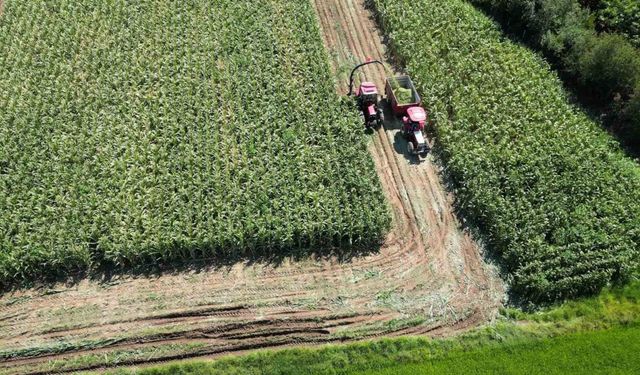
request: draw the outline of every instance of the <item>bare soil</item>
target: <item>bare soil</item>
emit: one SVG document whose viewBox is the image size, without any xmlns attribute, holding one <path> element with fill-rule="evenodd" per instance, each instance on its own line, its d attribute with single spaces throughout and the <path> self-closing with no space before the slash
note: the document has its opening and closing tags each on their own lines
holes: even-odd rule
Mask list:
<svg viewBox="0 0 640 375">
<path fill-rule="evenodd" d="M 484 262 L 481 248 L 460 225 L 454 213 L 451 196 L 443 186 L 437 165 L 431 156 L 419 161 L 406 155 L 406 143 L 398 132 L 399 124 L 388 111 L 385 126 L 373 134 L 370 150 L 394 216 L 394 227 L 379 251 L 344 262 L 334 258 L 328 259 L 285 260 L 282 264 L 240 263 L 221 269 L 175 273 L 152 278 L 122 277 L 107 283 L 86 280 L 71 286 L 13 292 L 0 297 L 0 373 L 50 373 L 160 362 L 182 358 L 212 356 L 261 348 L 349 341 L 382 336 L 415 335 L 448 336 L 487 322 L 495 316 L 504 296 L 504 288 L 495 268 Z M 369 11 L 364 8 L 363 0 L 314 0 L 325 43 L 333 59 L 338 91 L 343 94 L 347 92 L 346 71 L 356 62 L 370 57 L 385 61 L 385 47 Z M 381 66 L 373 65 L 365 69 L 367 80 L 374 81 L 382 91 L 386 71 Z M 18 353 L 19 349 L 48 347 L 56 350 Z M 162 352 L 162 346 L 179 345 L 181 352 Z M 109 354 L 131 352 L 117 361 L 107 360 Z M 67 359 L 67 368 L 52 365 Z M 9 351 L 17 355 L 9 359 Z"/>
</svg>

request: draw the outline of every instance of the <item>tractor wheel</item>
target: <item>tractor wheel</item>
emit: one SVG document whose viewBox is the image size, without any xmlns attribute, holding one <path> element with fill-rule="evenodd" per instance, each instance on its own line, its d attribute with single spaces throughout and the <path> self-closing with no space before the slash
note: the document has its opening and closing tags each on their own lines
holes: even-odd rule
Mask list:
<svg viewBox="0 0 640 375">
<path fill-rule="evenodd" d="M 415 153 L 415 147 L 413 143 L 414 142 L 409 141 L 407 146 L 409 155 L 414 155 Z"/>
</svg>

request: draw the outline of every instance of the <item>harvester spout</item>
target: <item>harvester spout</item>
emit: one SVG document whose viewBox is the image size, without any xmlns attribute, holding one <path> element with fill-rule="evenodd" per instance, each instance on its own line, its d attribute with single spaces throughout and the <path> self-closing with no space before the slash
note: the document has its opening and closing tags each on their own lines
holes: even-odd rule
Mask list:
<svg viewBox="0 0 640 375">
<path fill-rule="evenodd" d="M 352 71 L 350 75 L 350 80 L 348 96 L 352 96 L 353 92 L 353 84 L 355 72 L 360 68 L 370 64 L 379 64 L 384 67 L 383 63 L 377 60 L 372 60 L 368 59 L 367 61 L 356 66 Z"/>
</svg>

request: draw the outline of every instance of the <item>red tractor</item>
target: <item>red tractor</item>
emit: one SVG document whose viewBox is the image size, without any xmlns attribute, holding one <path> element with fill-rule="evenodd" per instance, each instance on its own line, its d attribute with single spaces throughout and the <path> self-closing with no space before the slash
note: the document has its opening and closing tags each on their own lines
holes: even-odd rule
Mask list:
<svg viewBox="0 0 640 375">
<path fill-rule="evenodd" d="M 376 85 L 370 82 L 363 82 L 357 90 L 356 95 L 358 102 L 358 108 L 362 111 L 366 128 L 371 128 L 375 126 L 380 127 L 383 125 L 384 120 L 384 116 L 382 108 L 379 105 L 378 91 Z"/>
<path fill-rule="evenodd" d="M 424 131 L 427 118 L 425 110 L 421 107 L 412 107 L 407 110 L 407 116 L 403 116 L 402 120 L 403 122 L 403 133 L 408 141 L 408 150 L 409 154 L 416 155 L 426 154 L 428 151 L 428 146 L 424 135 Z"/>
<path fill-rule="evenodd" d="M 427 121 L 427 115 L 422 105 L 422 100 L 409 76 L 399 76 L 397 77 L 389 77 L 386 81 L 385 91 L 393 112 L 397 117 L 402 116 L 402 131 L 408 143 L 407 147 L 410 155 L 423 155 L 427 153 L 429 149 L 424 132 Z"/>
<path fill-rule="evenodd" d="M 384 114 L 379 102 L 379 93 L 375 84 L 371 82 L 362 82 L 356 92 L 357 103 L 358 107 L 363 114 L 364 122 L 367 129 L 374 127 L 381 127 L 384 122 Z M 349 96 L 351 96 L 353 92 L 353 82 L 355 72 L 360 68 L 369 64 L 377 63 L 383 65 L 380 61 L 374 60 L 369 60 L 366 62 L 358 65 L 351 71 L 350 81 Z"/>
</svg>

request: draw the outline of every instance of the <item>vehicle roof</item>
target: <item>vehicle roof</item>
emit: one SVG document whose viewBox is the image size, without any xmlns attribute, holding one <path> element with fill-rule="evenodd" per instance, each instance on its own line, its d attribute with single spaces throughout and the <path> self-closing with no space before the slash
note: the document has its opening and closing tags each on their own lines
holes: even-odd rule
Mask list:
<svg viewBox="0 0 640 375">
<path fill-rule="evenodd" d="M 363 82 L 360 87 L 361 87 L 361 92 L 365 94 L 368 94 L 377 93 L 377 88 L 375 84 L 371 82 Z"/>
<path fill-rule="evenodd" d="M 427 118 L 425 110 L 421 107 L 412 107 L 407 110 L 407 113 L 411 121 L 416 122 L 421 122 L 426 120 Z"/>
</svg>

